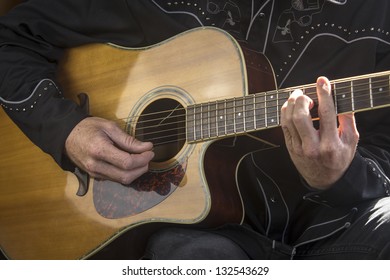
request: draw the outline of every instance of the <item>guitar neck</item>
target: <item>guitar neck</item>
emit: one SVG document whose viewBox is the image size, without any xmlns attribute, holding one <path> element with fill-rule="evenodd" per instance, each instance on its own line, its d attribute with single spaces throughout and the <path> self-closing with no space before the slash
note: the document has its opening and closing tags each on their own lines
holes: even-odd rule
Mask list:
<svg viewBox="0 0 390 280">
<path fill-rule="evenodd" d="M 282 105 L 285 103 L 294 90 L 300 89 L 313 100 L 315 104 L 318 104 L 315 84 L 307 85 L 253 94 L 237 98 L 233 98 L 192 105 L 187 107 L 186 122 L 186 128 L 187 140 L 190 142 L 199 142 L 222 137 L 226 137 L 259 130 L 275 127 L 280 125 L 280 114 Z M 352 112 L 357 112 L 389 106 L 390 104 L 390 71 L 336 80 L 331 82 L 336 113 L 341 114 Z M 315 106 L 312 112 L 313 119 L 319 118 Z"/>
</svg>

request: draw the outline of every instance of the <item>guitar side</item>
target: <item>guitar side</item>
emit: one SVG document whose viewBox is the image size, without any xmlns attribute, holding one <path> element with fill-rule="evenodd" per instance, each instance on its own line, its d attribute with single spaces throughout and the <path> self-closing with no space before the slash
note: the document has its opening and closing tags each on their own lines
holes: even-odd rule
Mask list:
<svg viewBox="0 0 390 280">
<path fill-rule="evenodd" d="M 89 257 L 125 232 L 140 227 L 142 233 L 142 224 L 155 223 L 199 224 L 203 226 L 215 226 L 227 222 L 240 222 L 243 218 L 243 209 L 239 191 L 236 186 L 209 185 L 204 170 L 204 156 L 211 142 L 193 144 L 184 143 L 175 156 L 165 161 L 156 163 L 154 168 L 158 171 L 164 169 L 164 165 L 173 168 L 179 163 L 185 172 L 176 188 L 154 206 L 134 215 L 107 217 L 96 211 L 95 190 L 99 183 L 91 180 L 87 194 L 81 197 L 76 196 L 78 181 L 74 175 L 60 170 L 51 159 L 31 143 L 13 124 L 2 111 L 0 117 L 4 133 L 0 145 L 1 162 L 0 169 L 0 246 L 8 257 L 14 259 L 73 259 Z M 158 45 L 142 49 L 126 49 L 105 45 L 91 45 L 69 50 L 60 68 L 59 79 L 61 86 L 67 97 L 77 100 L 77 93 L 86 92 L 90 99 L 90 114 L 117 121 L 125 128 L 127 119 L 155 100 L 162 98 L 172 99 L 183 105 L 239 96 L 247 94 L 246 70 L 241 50 L 235 41 L 223 32 L 215 29 L 197 29 L 177 36 Z M 218 203 L 214 206 L 214 194 L 218 194 Z M 207 161 L 206 165 L 214 165 L 214 161 Z M 221 188 L 225 188 L 220 196 Z"/>
</svg>

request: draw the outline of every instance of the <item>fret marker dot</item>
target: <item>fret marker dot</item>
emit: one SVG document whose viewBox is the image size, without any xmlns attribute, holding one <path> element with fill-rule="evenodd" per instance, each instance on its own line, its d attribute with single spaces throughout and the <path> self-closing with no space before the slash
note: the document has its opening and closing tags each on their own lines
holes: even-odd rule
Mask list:
<svg viewBox="0 0 390 280">
<path fill-rule="evenodd" d="M 345 98 L 347 96 L 344 94 L 343 93 L 342 98 Z"/>
<path fill-rule="evenodd" d="M 382 92 L 383 90 L 383 88 L 379 88 L 379 92 Z"/>
</svg>

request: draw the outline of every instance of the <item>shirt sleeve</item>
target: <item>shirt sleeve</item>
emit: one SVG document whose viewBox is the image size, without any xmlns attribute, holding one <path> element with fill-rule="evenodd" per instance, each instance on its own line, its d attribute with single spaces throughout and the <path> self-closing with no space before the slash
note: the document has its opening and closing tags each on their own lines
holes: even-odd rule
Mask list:
<svg viewBox="0 0 390 280">
<path fill-rule="evenodd" d="M 30 0 L 16 7 L 0 19 L 0 103 L 4 110 L 33 143 L 40 147 L 44 152 L 49 153 L 64 170 L 74 170 L 73 166 L 64 154 L 64 147 L 66 139 L 71 131 L 80 121 L 89 115 L 74 102 L 65 98 L 56 79 L 57 65 L 65 49 L 83 44 L 101 42 L 111 42 L 122 43 L 123 34 L 128 34 L 125 41 L 131 45 L 139 45 L 143 40 L 142 33 L 136 20 L 132 18 L 126 1 L 84 1 L 66 0 L 62 1 Z M 105 9 L 105 5 L 110 5 L 110 9 Z"/>
<path fill-rule="evenodd" d="M 135 0 L 127 1 L 85 0 L 63 0 L 59 1 L 41 0 L 29 0 L 22 3 L 0 19 L 0 103 L 10 117 L 32 141 L 44 151 L 50 154 L 61 167 L 68 170 L 74 168 L 64 154 L 64 145 L 67 137 L 76 124 L 89 115 L 76 104 L 65 98 L 61 92 L 60 86 L 56 80 L 57 65 L 63 53 L 66 49 L 89 43 L 105 43 L 109 42 L 128 47 L 140 47 L 154 44 L 194 26 L 193 20 L 181 24 L 161 12 L 152 1 Z"/>
<path fill-rule="evenodd" d="M 1 105 L 7 114 L 32 142 L 51 155 L 60 166 L 70 171 L 73 167 L 63 154 L 63 149 L 65 141 L 72 128 L 87 115 L 78 110 L 77 104 L 65 99 L 57 85 L 55 76 L 56 64 L 62 53 L 62 49 L 54 46 L 44 40 L 32 31 L 27 24 L 21 23 L 17 24 L 12 21 L 13 17 L 18 17 L 17 10 L 14 16 L 9 16 L 11 21 L 2 20 L 0 43 L 0 75 L 1 79 L 0 90 L 0 99 Z"/>
</svg>

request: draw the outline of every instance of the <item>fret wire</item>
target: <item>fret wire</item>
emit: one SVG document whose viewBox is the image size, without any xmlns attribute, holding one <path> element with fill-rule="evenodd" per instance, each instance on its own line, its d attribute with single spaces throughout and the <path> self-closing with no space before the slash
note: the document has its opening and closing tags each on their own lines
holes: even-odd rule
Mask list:
<svg viewBox="0 0 390 280">
<path fill-rule="evenodd" d="M 268 94 L 266 91 L 264 98 L 264 113 L 265 123 L 265 127 L 268 127 L 268 119 L 267 114 L 268 116 L 267 103 L 267 94 Z"/>
<path fill-rule="evenodd" d="M 172 142 L 178 141 L 185 140 L 185 138 L 179 138 L 181 139 L 177 139 L 174 141 L 168 141 L 154 144 L 157 145 L 161 145 L 169 143 L 174 143 Z M 166 137 L 159 137 L 151 140 L 157 140 L 163 138 L 168 138 Z M 180 135 L 184 135 L 186 134 L 185 132 L 180 134 L 179 133 L 179 137 Z M 389 91 L 385 91 L 385 92 L 382 93 L 387 93 L 388 95 Z"/>
<path fill-rule="evenodd" d="M 254 103 L 255 104 L 259 104 L 257 103 L 256 103 L 255 99 L 255 95 L 253 95 Z M 351 88 L 349 87 L 343 87 L 343 88 L 337 88 L 337 90 L 338 90 L 345 88 L 343 89 L 347 88 Z M 338 92 L 337 94 L 336 92 L 335 96 L 339 96 Z M 267 102 L 269 101 L 264 101 L 265 104 L 269 103 Z M 287 92 L 284 90 L 280 92 L 284 92 L 289 93 Z M 315 96 L 315 93 L 313 93 L 313 96 Z M 371 91 L 373 88 L 374 87 L 371 87 Z M 266 106 L 267 108 L 269 107 L 267 106 Z M 378 81 L 377 82 L 378 84 Z M 310 95 L 309 96 L 310 98 Z"/>
<path fill-rule="evenodd" d="M 216 118 L 215 116 L 216 120 L 216 136 L 219 136 L 219 128 L 218 117 L 219 113 L 218 108 L 218 102 L 216 102 Z"/>
<path fill-rule="evenodd" d="M 387 77 L 387 85 L 389 88 L 390 90 L 390 75 L 385 76 Z"/>
<path fill-rule="evenodd" d="M 225 126 L 225 122 L 223 114 L 224 114 L 224 101 L 221 101 L 220 104 L 221 107 L 220 110 L 219 114 L 220 112 L 219 121 L 220 121 L 219 126 L 220 124 L 219 129 L 219 134 L 220 136 L 224 135 L 223 127 Z"/>
<path fill-rule="evenodd" d="M 378 83 L 386 81 L 388 79 L 384 79 L 382 80 L 378 80 L 372 83 Z M 348 86 L 344 87 L 339 89 L 342 89 L 351 88 Z M 336 84 L 346 83 L 348 82 L 340 82 Z M 335 83 L 332 83 L 333 86 Z M 372 79 L 371 77 L 370 79 Z"/>
<path fill-rule="evenodd" d="M 242 102 L 240 106 L 241 107 L 240 112 L 240 118 L 241 122 L 240 126 L 241 128 L 241 124 L 243 129 L 245 131 L 247 130 L 246 123 L 246 114 L 245 110 L 246 98 L 244 98 L 243 97 Z"/>
<path fill-rule="evenodd" d="M 191 111 L 192 107 L 189 107 L 187 113 L 188 111 L 188 115 L 186 117 L 186 124 L 188 124 L 186 128 L 186 131 L 188 139 L 192 139 L 191 134 L 190 127 L 191 129 L 190 122 L 190 116 L 189 112 Z"/>
<path fill-rule="evenodd" d="M 225 98 L 224 105 L 224 114 L 225 130 L 225 135 L 227 135 L 227 107 L 226 100 Z"/>
<path fill-rule="evenodd" d="M 204 109 L 204 105 L 203 104 L 200 108 L 200 136 L 201 138 L 205 138 L 205 136 L 204 127 L 208 124 L 205 122 L 204 115 L 206 113 L 203 113 Z"/>
<path fill-rule="evenodd" d="M 200 132 L 200 138 L 203 139 L 203 107 L 204 106 L 200 105 L 200 130 L 199 128 Z"/>
<path fill-rule="evenodd" d="M 383 78 L 385 79 L 382 79 L 373 81 L 371 77 L 369 79 L 371 80 L 370 87 L 371 95 L 375 95 L 374 94 L 373 90 L 383 88 L 383 86 L 381 85 L 377 87 L 375 86 L 385 81 L 387 82 L 389 81 L 389 77 L 388 75 L 384 75 L 387 77 L 381 76 L 377 77 L 379 78 Z M 163 111 L 159 111 L 161 112 L 156 112 L 148 114 L 146 115 L 160 114 L 165 112 Z M 290 93 L 289 92 L 289 90 L 293 89 L 292 88 L 290 89 L 280 90 L 280 92 Z M 129 120 L 133 118 L 137 118 L 137 116 L 135 116 L 128 118 L 123 118 Z M 256 103 L 255 98 L 255 94 L 253 94 L 254 103 Z M 342 88 L 337 87 L 337 90 L 341 90 Z M 340 95 L 336 92 L 335 96 L 339 96 Z M 350 88 L 348 87 L 344 87 L 344 90 L 346 88 Z M 335 83 L 332 84 L 335 85 Z M 313 87 L 315 87 L 314 84 Z M 278 91 L 273 91 L 276 92 Z M 183 111 L 185 110 L 184 108 Z M 297 88 L 299 88 L 298 86 Z M 369 92 L 368 94 L 370 94 Z M 315 95 L 314 93 L 313 95 Z"/>
<path fill-rule="evenodd" d="M 196 110 L 197 104 L 195 104 L 193 108 L 194 108 L 193 117 L 193 131 L 194 139 L 197 139 L 196 128 L 197 127 L 196 122 Z"/>
<path fill-rule="evenodd" d="M 370 103 L 370 107 L 373 108 L 373 98 L 372 83 L 372 79 L 370 76 L 369 81 L 369 91 Z"/>
<path fill-rule="evenodd" d="M 203 105 L 201 104 L 199 104 L 198 109 L 199 110 L 197 114 L 198 117 L 199 115 L 199 119 L 197 123 L 197 132 L 201 140 L 202 138 L 203 140 L 202 122 L 203 124 L 202 115 L 202 109 Z"/>
<path fill-rule="evenodd" d="M 374 107 L 373 101 L 375 95 L 377 100 L 385 100 L 390 97 L 384 95 L 389 92 L 387 90 L 380 92 L 374 92 L 375 89 L 381 89 L 386 88 L 386 85 L 381 84 L 386 80 L 380 79 L 373 81 L 373 78 L 368 78 L 369 82 L 368 95 L 367 93 L 368 99 L 363 99 L 365 95 L 361 95 L 360 99 L 356 99 L 353 91 L 354 87 L 352 83 L 350 87 L 352 92 L 350 100 L 353 102 L 353 107 L 352 110 L 355 110 L 356 108 L 354 104 L 358 104 L 366 101 L 366 100 L 370 102 L 370 107 Z M 263 102 L 256 102 L 256 97 L 254 94 L 252 98 L 254 105 L 253 111 L 254 115 L 254 127 L 257 128 L 257 123 L 256 104 L 265 103 L 265 116 L 269 112 L 271 108 L 268 108 L 268 101 L 266 97 Z M 339 83 L 334 83 L 334 96 L 339 96 L 338 92 L 340 88 L 338 87 Z M 194 111 L 194 115 L 195 119 L 193 120 L 194 126 L 193 133 L 196 139 L 196 112 Z M 245 109 L 245 104 L 243 104 L 243 113 L 245 114 L 244 131 L 246 131 L 246 114 L 248 110 Z M 279 110 L 280 106 L 280 102 L 281 98 L 277 98 L 276 110 Z M 225 100 L 224 112 L 226 116 L 228 107 Z M 267 117 L 264 118 L 266 127 L 268 127 L 269 123 Z M 335 102 L 336 110 L 339 106 L 338 101 L 336 97 Z M 227 134 L 227 126 L 226 117 L 225 118 L 225 134 Z M 203 117 L 204 112 L 204 108 L 201 108 L 201 114 Z M 207 116 L 210 116 L 210 109 L 208 109 Z M 201 132 L 202 139 L 204 136 L 203 130 Z M 237 127 L 235 124 L 235 132 L 237 132 Z M 203 118 L 202 116 L 201 123 L 203 126 Z M 350 99 L 349 98 L 342 100 L 346 101 Z M 340 108 L 345 108 L 345 106 L 340 106 Z M 281 93 L 276 91 L 277 95 Z M 304 88 L 305 93 L 308 91 Z M 362 90 L 356 92 L 362 92 Z M 378 96 L 380 94 L 384 96 Z M 380 101 L 380 105 L 383 101 Z M 273 109 L 276 106 L 272 106 Z M 278 123 L 281 121 L 278 119 Z M 209 132 L 211 129 L 209 126 Z M 348 88 L 347 86 L 343 88 Z M 285 92 L 284 90 L 280 92 Z M 215 127 L 218 129 L 218 126 Z M 211 133 L 208 135 L 211 136 Z M 382 103 L 385 105 L 386 103 Z"/>
<path fill-rule="evenodd" d="M 195 114 L 196 110 L 196 106 L 193 107 L 194 114 L 193 119 L 194 119 L 193 122 L 194 122 L 193 125 L 194 125 L 193 132 L 193 138 L 196 139 L 196 122 L 195 124 L 196 120 L 196 112 Z"/>
<path fill-rule="evenodd" d="M 369 101 L 371 104 L 371 100 L 373 100 L 373 98 L 379 94 L 381 94 L 383 95 L 389 92 L 385 91 L 378 93 L 372 92 L 376 89 L 380 89 L 384 87 L 372 87 L 371 85 L 371 87 L 366 95 L 362 95 L 361 97 L 367 96 L 367 99 L 357 99 L 359 100 L 354 102 L 357 103 L 366 101 Z M 156 121 L 156 119 L 152 120 L 143 121 L 142 123 Z M 265 101 L 263 102 L 258 102 L 254 101 L 256 105 L 264 103 L 266 103 Z M 317 100 L 317 97 L 315 97 L 311 98 L 315 101 Z M 273 107 L 269 107 L 269 109 L 275 108 L 277 106 L 271 106 Z M 336 91 L 339 91 L 339 88 L 336 87 Z M 350 98 L 346 99 L 343 100 L 353 100 Z M 336 99 L 335 105 L 337 105 L 337 101 Z M 185 109 L 181 109 L 183 110 L 184 113 L 185 111 Z M 337 96 L 340 96 L 338 93 Z M 390 95 L 387 97 L 390 98 Z M 203 114 L 205 113 L 203 110 Z M 385 98 L 386 96 L 382 97 Z M 255 98 L 255 96 L 252 97 Z M 230 107 L 225 107 L 228 108 Z"/>
<path fill-rule="evenodd" d="M 268 127 L 268 123 L 267 126 L 262 127 L 264 128 Z M 263 119 L 266 120 L 266 118 Z M 195 141 L 197 139 L 196 137 Z M 241 131 L 244 132 L 246 131 Z M 368 100 L 368 99 L 367 98 L 367 100 Z"/>
<path fill-rule="evenodd" d="M 276 106 L 276 116 L 278 125 L 280 123 L 279 112 L 280 111 L 279 108 L 279 92 L 277 91 Z"/>
<path fill-rule="evenodd" d="M 263 104 L 265 104 L 269 101 L 259 102 L 254 101 L 256 105 L 261 104 L 265 103 Z M 363 100 L 365 101 L 366 100 L 370 100 L 370 98 L 373 98 L 368 94 L 367 93 L 368 99 Z M 267 106 L 268 109 L 275 108 L 276 106 L 269 107 Z M 317 97 L 313 97 L 315 98 L 311 98 L 316 101 L 317 99 Z M 352 100 L 352 98 L 346 98 L 348 99 L 343 99 L 346 100 Z M 377 93 L 373 93 L 372 95 L 379 94 Z M 361 100 L 357 102 L 356 103 L 363 101 Z M 337 90 L 339 90 L 338 87 Z M 252 97 L 255 98 L 255 97 L 256 96 Z M 225 107 L 228 108 L 230 107 Z M 339 96 L 338 94 L 337 96 Z M 337 100 L 336 101 L 337 103 Z"/>
<path fill-rule="evenodd" d="M 354 97 L 353 86 L 353 81 L 350 81 L 351 87 L 351 91 L 350 89 L 351 95 L 351 101 L 352 111 L 355 111 Z"/>
<path fill-rule="evenodd" d="M 234 106 L 233 107 L 233 130 L 235 134 L 236 132 L 236 98 L 234 98 L 233 101 Z"/>
<path fill-rule="evenodd" d="M 211 138 L 211 127 L 210 118 L 211 120 L 210 115 L 210 111 L 211 113 L 210 106 L 210 102 L 208 102 L 207 105 L 208 110 L 207 115 L 208 121 L 209 119 L 208 133 L 208 137 Z"/>
<path fill-rule="evenodd" d="M 209 111 L 207 105 L 208 107 L 208 102 L 202 106 L 202 121 L 204 124 L 202 128 L 201 127 L 202 131 L 203 138 L 208 138 L 209 124 Z"/>
<path fill-rule="evenodd" d="M 204 105 L 204 118 L 205 126 L 206 126 L 203 130 L 204 137 L 206 138 L 210 138 L 210 111 L 208 105 L 209 107 L 209 103 L 208 101 L 205 107 Z"/>
<path fill-rule="evenodd" d="M 218 128 L 217 118 L 218 114 L 217 109 L 217 102 L 214 101 L 212 104 L 213 106 L 211 107 L 215 109 L 213 111 L 212 109 L 210 113 L 211 115 L 212 116 L 213 116 L 215 128 L 214 126 L 214 132 L 215 136 L 218 136 L 217 132 L 218 132 L 217 128 Z M 214 116 L 212 115 L 215 114 Z"/>
<path fill-rule="evenodd" d="M 336 113 L 337 114 L 338 112 L 337 107 L 338 109 L 337 99 L 337 95 L 336 82 L 333 86 L 333 92 L 334 92 L 333 96 L 333 100 L 335 105 Z"/>
<path fill-rule="evenodd" d="M 256 96 L 257 95 L 253 94 L 253 105 L 254 121 L 254 128 L 257 129 L 257 121 L 256 106 Z"/>
</svg>

